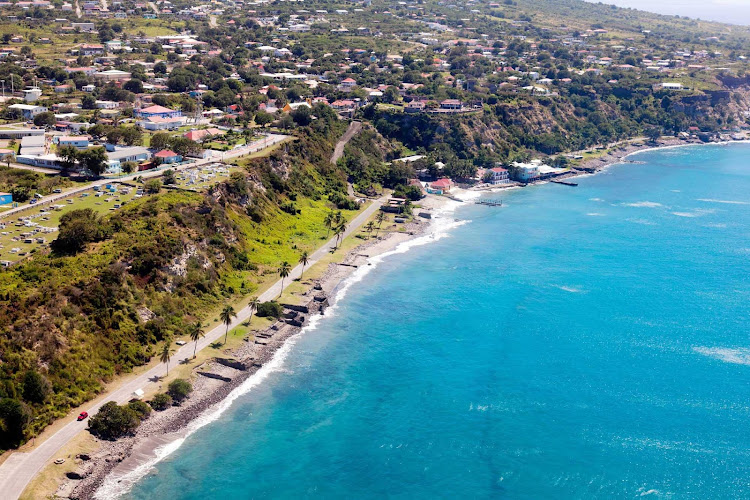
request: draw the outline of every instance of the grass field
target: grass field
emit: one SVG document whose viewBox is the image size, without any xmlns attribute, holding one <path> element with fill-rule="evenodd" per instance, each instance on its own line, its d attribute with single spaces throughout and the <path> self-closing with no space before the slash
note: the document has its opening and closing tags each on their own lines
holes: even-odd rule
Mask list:
<svg viewBox="0 0 750 500">
<path fill-rule="evenodd" d="M 37 208 L 30 208 L 19 215 L 19 219 L 12 219 L 3 221 L 6 227 L 0 231 L 0 260 L 15 262 L 47 246 L 57 235 L 57 231 L 47 232 L 40 228 L 57 228 L 62 215 L 73 210 L 89 208 L 102 215 L 108 213 L 133 200 L 136 195 L 136 189 L 117 184 L 123 192 L 109 193 L 100 195 L 92 189 L 79 194 L 57 204 L 59 209 L 55 209 L 51 206 L 47 205 Z M 21 217 L 39 225 L 29 228 L 18 221 Z M 43 242 L 36 239 L 43 238 Z M 128 191 L 125 195 L 124 189 Z"/>
</svg>

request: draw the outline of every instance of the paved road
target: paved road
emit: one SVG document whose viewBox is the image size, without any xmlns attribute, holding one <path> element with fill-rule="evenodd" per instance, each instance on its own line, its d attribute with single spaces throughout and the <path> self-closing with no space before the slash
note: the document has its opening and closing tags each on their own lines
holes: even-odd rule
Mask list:
<svg viewBox="0 0 750 500">
<path fill-rule="evenodd" d="M 157 170 L 149 170 L 115 178 L 104 178 L 62 193 L 49 195 L 42 198 L 34 205 L 26 204 L 0 213 L 0 220 L 8 218 L 23 211 L 36 208 L 69 198 L 78 193 L 89 190 L 95 186 L 100 186 L 115 182 L 131 181 L 138 177 L 146 179 L 163 175 L 163 171 L 171 167 L 165 166 Z M 269 134 L 263 138 L 256 141 L 247 146 L 221 154 L 215 154 L 209 158 L 171 168 L 176 171 L 184 170 L 211 163 L 252 153 L 274 145 L 288 138 L 289 136 L 278 134 Z"/>
<path fill-rule="evenodd" d="M 75 416 L 68 416 L 70 422 L 48 438 L 35 449 L 29 452 L 15 452 L 0 467 L 0 495 L 3 500 L 18 498 L 35 475 L 54 458 L 57 453 L 77 435 L 86 429 L 87 423 L 75 421 Z M 106 401 L 115 401 L 121 404 L 130 400 L 134 391 L 141 389 L 148 391 L 159 382 L 159 377 L 165 376 L 165 365 L 159 364 L 141 375 L 129 380 L 86 410 L 93 416 Z M 381 198 L 375 201 L 351 221 L 344 237 L 354 234 L 380 207 L 385 198 Z M 206 334 L 198 343 L 198 350 L 202 349 L 224 336 L 225 326 L 219 325 Z M 310 255 L 307 269 L 317 262 L 334 248 L 336 240 L 335 236 Z M 186 358 L 192 358 L 194 345 L 191 341 L 177 350 L 172 358 L 172 365 Z M 267 301 L 277 298 L 282 290 L 280 279 L 265 292 L 259 296 L 259 300 Z M 234 328 L 249 318 L 252 313 L 248 306 L 238 311 L 238 316 L 229 327 Z M 285 280 L 285 288 L 301 275 L 302 266 L 297 265 Z"/>
</svg>

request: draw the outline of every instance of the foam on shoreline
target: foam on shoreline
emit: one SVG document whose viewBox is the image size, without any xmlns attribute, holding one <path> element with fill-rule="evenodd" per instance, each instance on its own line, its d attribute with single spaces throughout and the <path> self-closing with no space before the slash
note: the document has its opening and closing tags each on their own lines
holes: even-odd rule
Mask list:
<svg viewBox="0 0 750 500">
<path fill-rule="evenodd" d="M 374 269 L 389 256 L 406 253 L 412 248 L 433 242 L 448 236 L 453 229 L 471 221 L 468 220 L 456 220 L 452 218 L 453 213 L 463 203 L 450 200 L 434 212 L 435 216 L 424 233 L 397 244 L 393 249 L 384 252 L 369 259 L 369 265 L 359 267 L 338 284 L 330 300 L 331 304 L 324 315 L 313 315 L 307 324 L 297 333 L 288 338 L 273 355 L 270 361 L 266 363 L 255 373 L 233 390 L 223 399 L 190 422 L 178 433 L 179 437 L 155 449 L 153 457 L 143 462 L 127 473 L 116 476 L 108 474 L 94 494 L 94 498 L 105 500 L 119 497 L 127 492 L 153 469 L 155 465 L 179 449 L 188 437 L 206 425 L 218 420 L 236 399 L 251 392 L 272 374 L 282 370 L 286 359 L 301 336 L 318 328 L 321 320 L 335 316 L 338 302 L 345 297 L 352 286 L 361 281 Z M 457 194 L 458 199 L 472 199 L 480 193 L 462 191 Z"/>
</svg>

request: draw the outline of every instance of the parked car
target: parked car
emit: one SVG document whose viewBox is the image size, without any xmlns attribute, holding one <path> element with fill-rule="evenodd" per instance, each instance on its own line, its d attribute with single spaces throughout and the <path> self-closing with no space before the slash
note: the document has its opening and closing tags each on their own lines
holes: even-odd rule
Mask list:
<svg viewBox="0 0 750 500">
<path fill-rule="evenodd" d="M 85 411 L 84 411 L 80 413 L 77 419 L 79 421 L 81 421 L 87 418 L 88 417 L 88 413 Z"/>
</svg>

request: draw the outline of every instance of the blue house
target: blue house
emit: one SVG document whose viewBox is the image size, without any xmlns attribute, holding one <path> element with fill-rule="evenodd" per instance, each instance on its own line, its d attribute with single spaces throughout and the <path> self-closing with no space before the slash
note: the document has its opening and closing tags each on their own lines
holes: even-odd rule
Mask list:
<svg viewBox="0 0 750 500">
<path fill-rule="evenodd" d="M 9 193 L 0 193 L 0 205 L 5 205 L 12 204 L 13 200 L 12 199 L 12 195 Z"/>
</svg>

